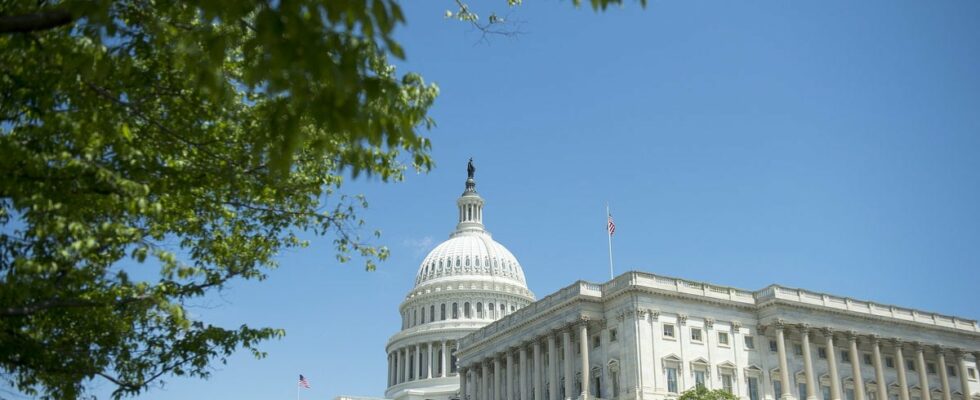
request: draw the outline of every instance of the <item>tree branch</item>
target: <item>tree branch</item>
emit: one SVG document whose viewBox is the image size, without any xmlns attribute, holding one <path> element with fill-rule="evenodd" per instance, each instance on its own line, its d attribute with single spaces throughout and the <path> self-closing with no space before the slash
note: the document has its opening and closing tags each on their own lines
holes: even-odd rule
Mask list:
<svg viewBox="0 0 980 400">
<path fill-rule="evenodd" d="M 74 19 L 68 11 L 62 10 L 51 10 L 49 11 L 27 14 L 8 16 L 0 16 L 0 34 L 11 33 L 21 33 L 53 29 L 65 25 L 70 24 Z"/>
</svg>

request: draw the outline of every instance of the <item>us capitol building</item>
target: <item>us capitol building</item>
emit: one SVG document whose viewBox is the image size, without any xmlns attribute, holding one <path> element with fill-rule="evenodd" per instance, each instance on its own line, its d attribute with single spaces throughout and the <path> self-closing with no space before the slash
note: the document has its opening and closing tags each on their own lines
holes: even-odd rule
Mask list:
<svg viewBox="0 0 980 400">
<path fill-rule="evenodd" d="M 448 240 L 435 247 L 421 262 L 413 287 L 399 307 L 402 329 L 388 340 L 385 348 L 388 361 L 386 398 L 397 400 L 477 400 L 672 399 L 697 386 L 726 390 L 745 400 L 980 400 L 977 361 L 980 357 L 980 329 L 974 320 L 775 285 L 752 291 L 642 272 L 627 272 L 603 284 L 578 281 L 538 301 L 529 289 L 520 262 L 483 228 L 484 201 L 477 192 L 471 160 L 464 193 L 457 199 L 458 221 Z M 337 399 L 361 399 L 344 395 Z"/>
</svg>

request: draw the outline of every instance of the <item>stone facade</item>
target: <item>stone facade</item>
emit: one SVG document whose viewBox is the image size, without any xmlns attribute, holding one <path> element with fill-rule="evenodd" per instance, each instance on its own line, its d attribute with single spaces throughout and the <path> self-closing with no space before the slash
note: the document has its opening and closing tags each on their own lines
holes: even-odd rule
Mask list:
<svg viewBox="0 0 980 400">
<path fill-rule="evenodd" d="M 980 356 L 980 330 L 975 321 L 773 285 L 755 292 L 631 271 L 603 284 L 577 282 L 460 339 L 458 351 L 460 396 L 468 400 L 648 399 L 670 399 L 700 384 L 712 389 L 725 389 L 745 400 L 949 400 L 980 399 L 976 359 Z"/>
</svg>

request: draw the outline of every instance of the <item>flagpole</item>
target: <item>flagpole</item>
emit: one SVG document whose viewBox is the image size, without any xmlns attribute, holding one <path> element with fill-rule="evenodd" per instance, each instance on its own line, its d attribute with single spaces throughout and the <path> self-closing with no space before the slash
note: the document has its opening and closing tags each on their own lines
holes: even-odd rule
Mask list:
<svg viewBox="0 0 980 400">
<path fill-rule="evenodd" d="M 610 279 L 614 279 L 613 264 L 612 250 L 611 239 L 611 235 L 612 233 L 609 228 L 609 221 L 610 215 L 608 201 L 606 204 L 607 219 L 606 223 L 607 227 L 606 231 L 607 231 L 608 246 L 609 252 L 609 261 L 610 275 Z"/>
</svg>

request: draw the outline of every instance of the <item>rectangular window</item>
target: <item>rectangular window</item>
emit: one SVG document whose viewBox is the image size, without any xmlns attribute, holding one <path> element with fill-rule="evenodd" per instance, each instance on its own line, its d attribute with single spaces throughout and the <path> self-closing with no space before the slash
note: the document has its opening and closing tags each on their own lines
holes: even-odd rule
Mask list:
<svg viewBox="0 0 980 400">
<path fill-rule="evenodd" d="M 801 399 L 806 399 L 807 397 L 806 393 L 807 389 L 806 383 L 805 382 L 802 382 L 798 383 L 798 398 Z"/>
<path fill-rule="evenodd" d="M 704 387 L 705 385 L 705 371 L 694 371 L 695 377 L 695 381 L 696 387 Z"/>
<path fill-rule="evenodd" d="M 777 352 L 778 350 L 778 346 L 775 340 L 770 340 L 769 343 L 769 347 L 771 352 Z"/>
<path fill-rule="evenodd" d="M 748 384 L 749 400 L 760 400 L 758 386 L 758 377 L 748 377 Z"/>
<path fill-rule="evenodd" d="M 956 377 L 957 375 L 957 371 L 955 367 L 954 369 L 954 366 L 949 365 L 951 366 L 947 366 L 947 371 L 948 375 L 952 377 Z"/>
<path fill-rule="evenodd" d="M 840 354 L 841 354 L 841 362 L 850 362 L 850 354 L 848 351 L 842 350 Z"/>
<path fill-rule="evenodd" d="M 794 354 L 798 356 L 802 356 L 803 354 L 803 348 L 801 344 L 794 344 Z"/>
<path fill-rule="evenodd" d="M 906 362 L 906 366 L 908 371 L 915 371 L 915 362 L 914 364 L 913 360 L 907 360 Z"/>
<path fill-rule="evenodd" d="M 597 335 L 592 338 L 592 346 L 593 348 L 597 348 L 601 346 L 600 336 Z"/>
<path fill-rule="evenodd" d="M 849 388 L 845 390 L 845 399 L 848 400 L 854 400 L 854 389 Z"/>
<path fill-rule="evenodd" d="M 780 381 L 773 380 L 773 386 L 775 399 L 780 399 L 782 396 L 782 386 Z"/>
<path fill-rule="evenodd" d="M 976 370 L 973 368 L 967 368 L 968 376 L 971 379 L 976 379 Z"/>
<path fill-rule="evenodd" d="M 818 347 L 818 357 L 821 359 L 826 359 L 827 357 L 826 347 Z"/>
<path fill-rule="evenodd" d="M 863 356 L 865 366 L 866 365 L 873 365 L 873 358 L 871 354 L 864 354 Z"/>
<path fill-rule="evenodd" d="M 673 393 L 678 393 L 677 376 L 677 368 L 666 368 L 665 371 L 667 382 L 668 392 Z"/>
<path fill-rule="evenodd" d="M 674 325 L 670 324 L 664 324 L 663 327 L 663 336 L 666 338 L 674 338 L 675 336 L 674 329 Z"/>
<path fill-rule="evenodd" d="M 823 399 L 824 400 L 831 400 L 830 394 L 831 394 L 829 386 L 822 386 L 821 388 Z"/>
<path fill-rule="evenodd" d="M 877 393 L 873 391 L 869 391 L 867 396 L 868 400 L 877 400 Z"/>
<path fill-rule="evenodd" d="M 936 365 L 933 363 L 927 363 L 927 372 L 930 374 L 936 374 Z"/>
<path fill-rule="evenodd" d="M 753 349 L 755 348 L 754 343 L 754 337 L 752 336 L 744 336 L 744 343 L 746 348 L 749 349 Z"/>
<path fill-rule="evenodd" d="M 720 345 L 725 345 L 725 346 L 729 345 L 729 334 L 726 332 L 718 332 L 718 341 Z"/>
<path fill-rule="evenodd" d="M 701 342 L 702 340 L 702 332 L 700 328 L 691 328 L 691 340 L 695 342 Z"/>
<path fill-rule="evenodd" d="M 723 387 L 722 385 L 723 390 L 724 390 L 729 393 L 734 393 L 733 390 L 733 379 L 732 375 L 728 374 L 722 374 L 723 375 L 721 375 Z"/>
<path fill-rule="evenodd" d="M 890 356 L 885 358 L 885 363 L 886 367 L 891 368 L 895 368 L 894 363 L 894 359 Z"/>
<path fill-rule="evenodd" d="M 611 329 L 609 332 L 610 342 L 616 342 L 617 340 L 617 332 L 615 329 Z"/>
</svg>

